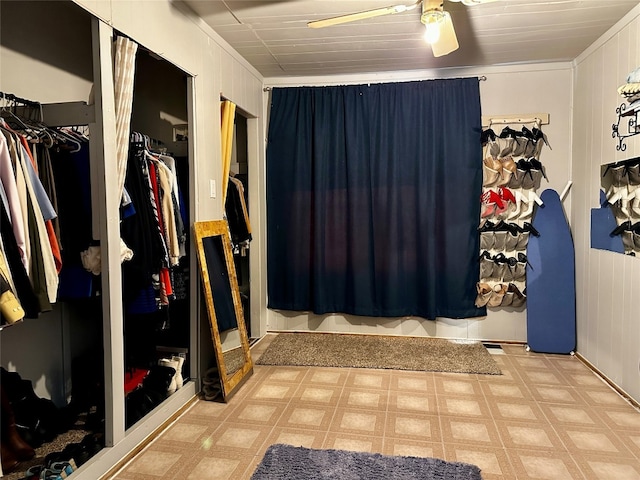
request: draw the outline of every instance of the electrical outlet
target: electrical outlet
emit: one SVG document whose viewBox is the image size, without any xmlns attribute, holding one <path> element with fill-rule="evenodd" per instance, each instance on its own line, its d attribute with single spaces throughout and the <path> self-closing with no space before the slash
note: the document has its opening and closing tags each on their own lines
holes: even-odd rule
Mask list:
<svg viewBox="0 0 640 480">
<path fill-rule="evenodd" d="M 210 198 L 216 199 L 216 183 L 214 179 L 210 179 Z"/>
</svg>

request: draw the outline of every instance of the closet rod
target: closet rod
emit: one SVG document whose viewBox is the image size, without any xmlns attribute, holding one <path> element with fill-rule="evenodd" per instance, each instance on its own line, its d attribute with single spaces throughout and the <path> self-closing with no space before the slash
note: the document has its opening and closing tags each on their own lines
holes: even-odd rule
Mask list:
<svg viewBox="0 0 640 480">
<path fill-rule="evenodd" d="M 549 113 L 529 113 L 527 114 L 517 114 L 498 116 L 482 116 L 482 126 L 487 127 L 493 124 L 508 124 L 515 123 L 520 124 L 537 123 L 540 125 L 549 125 Z"/>
<path fill-rule="evenodd" d="M 263 92 L 265 92 L 272 91 L 274 87 L 266 86 L 264 87 L 263 88 Z M 479 81 L 486 81 L 487 79 L 488 78 L 484 75 L 482 75 L 477 77 Z"/>
<path fill-rule="evenodd" d="M 25 99 L 24 99 L 13 94 L 9 93 L 1 92 L 0 90 L 0 99 L 20 103 L 24 105 L 25 105 L 33 107 L 39 107 L 40 103 Z"/>
</svg>

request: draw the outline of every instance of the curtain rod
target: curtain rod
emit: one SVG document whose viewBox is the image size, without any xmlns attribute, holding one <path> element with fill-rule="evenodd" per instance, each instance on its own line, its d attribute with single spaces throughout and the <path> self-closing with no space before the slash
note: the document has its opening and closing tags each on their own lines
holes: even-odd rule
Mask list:
<svg viewBox="0 0 640 480">
<path fill-rule="evenodd" d="M 272 87 L 267 86 L 263 87 L 263 92 L 265 92 L 272 91 L 273 87 Z M 484 75 L 482 75 L 477 77 L 479 81 L 486 81 L 487 79 L 488 78 Z M 469 78 L 474 78 L 472 77 L 466 77 Z M 458 76 L 457 78 L 459 78 Z"/>
</svg>

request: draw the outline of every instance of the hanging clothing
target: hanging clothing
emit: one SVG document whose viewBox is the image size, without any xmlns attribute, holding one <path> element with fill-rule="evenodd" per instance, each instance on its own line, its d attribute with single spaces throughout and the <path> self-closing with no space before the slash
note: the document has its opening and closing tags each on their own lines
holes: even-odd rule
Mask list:
<svg viewBox="0 0 640 480">
<path fill-rule="evenodd" d="M 57 218 L 61 248 L 62 266 L 60 273 L 59 295 L 60 299 L 88 298 L 92 297 L 94 292 L 94 275 L 83 267 L 81 259 L 81 252 L 85 251 L 92 243 L 92 217 L 89 146 L 88 142 L 83 142 L 80 149 L 74 152 L 67 148 L 55 147 L 49 150 L 52 175 L 55 179 L 55 197 L 59 212 L 64 212 Z M 44 170 L 40 169 L 41 175 Z"/>
<path fill-rule="evenodd" d="M 249 218 L 244 195 L 244 188 L 241 181 L 233 177 L 230 177 L 225 204 L 225 211 L 229 225 L 232 243 L 236 247 L 243 243 L 246 244 L 252 239 Z"/>
<path fill-rule="evenodd" d="M 2 129 L 3 135 L 0 135 L 0 180 L 9 203 L 5 207 L 9 213 L 10 219 L 8 223 L 12 227 L 21 260 L 26 270 L 28 267 L 28 262 L 26 250 L 26 242 L 24 228 L 24 218 L 17 185 L 16 176 L 10 151 L 8 141 L 10 140 L 9 133 Z M 15 143 L 12 150 L 15 152 Z"/>
</svg>

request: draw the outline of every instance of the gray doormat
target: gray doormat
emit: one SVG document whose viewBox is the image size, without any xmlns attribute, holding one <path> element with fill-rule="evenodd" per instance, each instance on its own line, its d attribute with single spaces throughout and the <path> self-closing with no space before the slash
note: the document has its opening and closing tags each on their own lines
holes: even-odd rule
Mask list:
<svg viewBox="0 0 640 480">
<path fill-rule="evenodd" d="M 279 444 L 275 444 L 268 448 L 261 462 L 252 475 L 251 480 L 315 480 L 322 479 L 347 480 L 482 480 L 478 466 L 457 462 L 447 462 L 439 459 L 401 456 L 395 456 L 338 450 L 318 450 Z"/>
<path fill-rule="evenodd" d="M 259 365 L 345 367 L 464 373 L 500 375 L 501 371 L 492 357 L 481 343 L 433 338 L 323 333 L 279 333 L 256 362 Z"/>
</svg>

